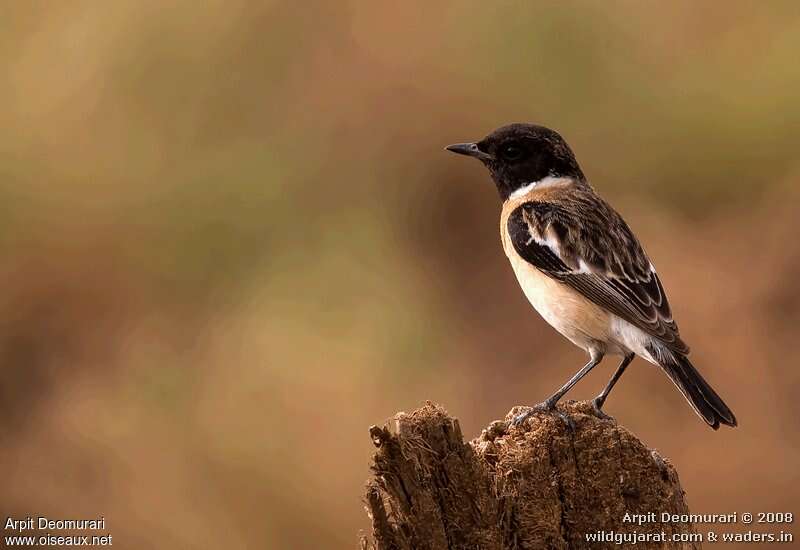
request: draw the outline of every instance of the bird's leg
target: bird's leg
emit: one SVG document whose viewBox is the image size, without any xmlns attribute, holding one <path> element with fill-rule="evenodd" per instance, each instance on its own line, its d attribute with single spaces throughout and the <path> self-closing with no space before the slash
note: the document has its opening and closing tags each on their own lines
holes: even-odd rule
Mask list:
<svg viewBox="0 0 800 550">
<path fill-rule="evenodd" d="M 595 413 L 599 417 L 608 419 L 610 417 L 603 412 L 602 409 L 603 404 L 613 388 L 635 356 L 633 353 L 625 355 L 615 372 L 603 390 L 592 402 Z"/>
<path fill-rule="evenodd" d="M 532 415 L 538 412 L 546 412 L 551 413 L 555 411 L 571 428 L 573 425 L 572 421 L 565 415 L 556 411 L 556 404 L 567 392 L 603 359 L 603 352 L 592 352 L 590 361 L 582 368 L 556 392 L 543 402 L 532 407 L 528 410 L 516 416 L 512 421 L 512 426 L 518 426 Z"/>
</svg>

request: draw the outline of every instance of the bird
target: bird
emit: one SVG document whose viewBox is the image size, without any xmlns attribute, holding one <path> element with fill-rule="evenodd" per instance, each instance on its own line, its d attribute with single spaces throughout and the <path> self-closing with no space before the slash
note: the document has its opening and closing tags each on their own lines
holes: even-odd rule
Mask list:
<svg viewBox="0 0 800 550">
<path fill-rule="evenodd" d="M 558 413 L 556 405 L 565 394 L 608 355 L 621 355 L 621 362 L 601 393 L 591 401 L 597 416 L 610 418 L 601 410 L 612 390 L 636 355 L 659 367 L 675 385 L 701 419 L 716 431 L 720 425 L 737 426 L 736 416 L 688 359 L 689 348 L 681 337 L 659 276 L 639 241 L 620 214 L 596 192 L 583 173 L 571 148 L 558 132 L 540 125 L 516 123 L 498 128 L 479 141 L 449 145 L 445 150 L 477 159 L 488 169 L 501 199 L 500 234 L 503 248 L 524 294 L 543 319 L 570 341 L 588 354 L 589 360 L 576 374 L 544 401 L 515 416 L 511 423 L 517 427 L 536 412 Z"/>
</svg>

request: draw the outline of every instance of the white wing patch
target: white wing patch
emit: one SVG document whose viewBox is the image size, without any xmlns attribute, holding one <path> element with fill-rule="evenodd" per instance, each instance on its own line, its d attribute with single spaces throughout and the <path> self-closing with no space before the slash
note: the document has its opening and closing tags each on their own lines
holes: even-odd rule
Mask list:
<svg viewBox="0 0 800 550">
<path fill-rule="evenodd" d="M 529 225 L 528 230 L 532 240 L 541 246 L 545 246 L 551 250 L 559 259 L 561 258 L 560 247 L 560 243 L 556 236 L 549 232 L 543 238 L 537 235 L 535 230 Z M 531 244 L 529 240 L 527 244 Z"/>
<path fill-rule="evenodd" d="M 526 242 L 526 246 L 534 242 L 539 245 L 546 247 L 567 266 L 568 264 L 561 255 L 561 242 L 550 226 L 547 228 L 545 237 L 540 237 L 531 225 L 532 224 L 528 224 L 528 232 L 530 236 Z M 593 268 L 582 258 L 578 258 L 578 267 L 572 270 L 573 273 L 588 274 L 597 274 L 598 270 Z"/>
<path fill-rule="evenodd" d="M 577 261 L 579 262 L 579 266 L 577 272 L 578 273 L 582 273 L 589 274 L 594 273 L 594 272 L 586 262 L 581 258 Z"/>
</svg>

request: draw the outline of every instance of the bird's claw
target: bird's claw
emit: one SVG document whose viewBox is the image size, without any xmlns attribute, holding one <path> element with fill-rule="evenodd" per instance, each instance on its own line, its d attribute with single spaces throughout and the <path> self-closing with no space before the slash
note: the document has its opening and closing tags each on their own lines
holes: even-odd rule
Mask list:
<svg viewBox="0 0 800 550">
<path fill-rule="evenodd" d="M 557 409 L 555 404 L 551 404 L 547 402 L 544 402 L 528 408 L 523 412 L 515 416 L 510 422 L 510 426 L 515 428 L 520 426 L 529 418 L 537 414 L 551 414 L 559 417 L 571 431 L 575 431 L 575 423 L 567 414 Z"/>
<path fill-rule="evenodd" d="M 605 413 L 602 409 L 603 402 L 596 398 L 592 400 L 592 406 L 594 414 L 599 418 L 603 420 L 615 420 L 611 416 Z"/>
<path fill-rule="evenodd" d="M 510 421 L 510 425 L 515 428 L 521 425 L 530 417 L 534 415 L 537 411 L 532 407 L 522 413 L 518 414 Z"/>
</svg>

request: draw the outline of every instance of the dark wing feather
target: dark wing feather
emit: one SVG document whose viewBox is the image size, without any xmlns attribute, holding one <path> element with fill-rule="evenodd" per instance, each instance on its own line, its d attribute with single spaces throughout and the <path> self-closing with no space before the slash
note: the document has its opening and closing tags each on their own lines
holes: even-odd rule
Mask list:
<svg viewBox="0 0 800 550">
<path fill-rule="evenodd" d="M 619 214 L 594 193 L 584 192 L 574 194 L 558 202 L 526 202 L 517 207 L 508 218 L 507 227 L 512 244 L 519 255 L 547 275 L 571 287 L 590 300 L 663 342 L 669 349 L 685 354 L 690 350 L 681 339 L 661 282 L 638 241 Z"/>
</svg>

